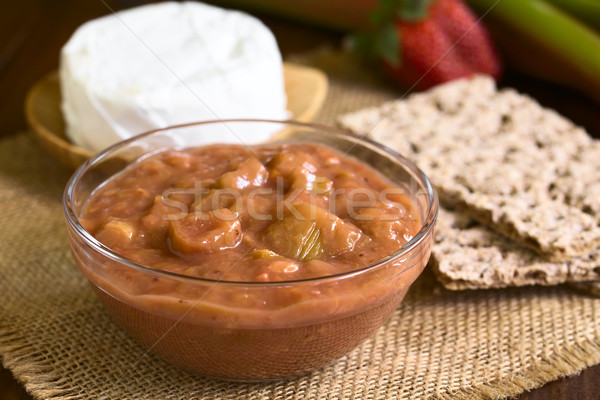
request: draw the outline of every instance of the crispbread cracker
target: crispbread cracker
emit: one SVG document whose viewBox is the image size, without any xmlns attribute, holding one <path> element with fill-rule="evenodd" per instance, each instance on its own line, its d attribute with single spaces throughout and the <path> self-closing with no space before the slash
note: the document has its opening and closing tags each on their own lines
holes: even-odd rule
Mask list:
<svg viewBox="0 0 600 400">
<path fill-rule="evenodd" d="M 589 137 L 585 131 L 551 110 L 545 109 L 528 97 L 509 89 L 496 91 L 493 79 L 481 76 L 439 86 L 427 92 L 414 94 L 407 99 L 345 115 L 339 119 L 340 124 L 360 134 L 364 133 L 414 160 L 432 180 L 439 192 L 442 202 L 455 208 L 460 208 L 481 222 L 552 260 L 565 260 L 588 253 L 600 245 L 600 183 L 596 173 L 600 168 L 600 144 Z"/>
<path fill-rule="evenodd" d="M 438 278 L 446 288 L 457 290 L 464 289 L 497 288 L 537 284 L 542 285 L 554 285 L 562 283 L 596 280 L 600 279 L 600 249 L 581 257 L 562 262 L 550 262 L 531 250 L 520 247 L 511 241 L 480 224 L 464 214 L 450 211 L 440 208 L 438 218 L 435 242 L 432 253 L 434 270 Z"/>
</svg>

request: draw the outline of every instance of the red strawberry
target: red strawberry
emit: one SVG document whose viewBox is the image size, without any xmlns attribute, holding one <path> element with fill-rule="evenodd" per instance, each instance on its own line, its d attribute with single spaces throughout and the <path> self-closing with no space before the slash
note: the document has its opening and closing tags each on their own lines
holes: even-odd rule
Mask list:
<svg viewBox="0 0 600 400">
<path fill-rule="evenodd" d="M 440 83 L 478 73 L 487 74 L 495 78 L 500 76 L 501 66 L 497 52 L 484 25 L 461 0 L 434 0 L 431 5 L 425 0 L 380 0 L 380 7 L 375 12 L 374 23 L 379 26 L 375 36 L 374 48 L 384 60 L 384 68 L 394 80 L 410 88 L 425 89 Z"/>
</svg>

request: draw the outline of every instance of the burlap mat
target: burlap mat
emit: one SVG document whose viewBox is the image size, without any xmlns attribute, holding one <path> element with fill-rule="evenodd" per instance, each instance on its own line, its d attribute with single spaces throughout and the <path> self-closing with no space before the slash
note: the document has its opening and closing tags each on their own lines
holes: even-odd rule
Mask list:
<svg viewBox="0 0 600 400">
<path fill-rule="evenodd" d="M 0 352 L 3 362 L 37 399 L 334 399 L 433 398 L 440 399 L 495 398 L 513 395 L 600 362 L 600 300 L 575 293 L 563 287 L 460 292 L 448 292 L 440 288 L 427 270 L 415 284 L 391 320 L 359 348 L 332 365 L 306 376 L 283 382 L 260 384 L 240 384 L 216 381 L 192 375 L 177 369 L 151 355 L 144 355 L 144 349 L 131 340 L 106 314 L 69 254 L 61 204 L 61 194 L 70 172 L 62 168 L 41 149 L 30 134 L 21 133 L 0 141 Z M 319 120 L 330 122 L 339 113 L 379 103 L 399 94 L 381 88 L 374 82 L 362 85 L 339 75 L 332 77 L 330 94 Z M 321 68 L 339 70 L 339 62 L 325 59 Z"/>
</svg>

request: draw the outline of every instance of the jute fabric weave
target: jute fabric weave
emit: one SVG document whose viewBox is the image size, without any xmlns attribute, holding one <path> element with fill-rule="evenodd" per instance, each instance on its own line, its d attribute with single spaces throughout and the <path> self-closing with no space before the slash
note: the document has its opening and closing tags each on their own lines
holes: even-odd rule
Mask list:
<svg viewBox="0 0 600 400">
<path fill-rule="evenodd" d="M 281 382 L 265 383 L 232 383 L 198 377 L 180 370 L 146 352 L 112 321 L 73 262 L 68 249 L 61 202 L 62 191 L 70 174 L 40 148 L 30 134 L 21 133 L 0 140 L 0 355 L 3 362 L 37 399 L 422 399 L 505 398 L 600 362 L 600 299 L 579 294 L 561 286 L 549 288 L 529 287 L 523 289 L 452 292 L 442 290 L 428 270 L 420 277 L 389 322 L 360 347 L 335 363 L 309 375 Z M 380 103 L 400 94 L 369 83 L 360 83 L 334 72 L 340 68 L 339 62 L 328 61 L 322 67 L 330 73 L 330 92 L 319 119 L 331 124 L 337 114 Z"/>
</svg>

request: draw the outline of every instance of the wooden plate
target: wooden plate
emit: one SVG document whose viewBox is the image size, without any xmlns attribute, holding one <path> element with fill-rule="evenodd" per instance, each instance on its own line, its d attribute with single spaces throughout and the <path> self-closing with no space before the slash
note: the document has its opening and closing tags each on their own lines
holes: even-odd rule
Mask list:
<svg viewBox="0 0 600 400">
<path fill-rule="evenodd" d="M 25 103 L 25 114 L 27 122 L 45 148 L 64 165 L 71 169 L 75 169 L 91 156 L 92 152 L 71 143 L 65 135 L 65 125 L 60 107 L 61 99 L 58 74 L 55 70 L 41 79 L 28 92 Z M 313 118 L 322 105 L 327 91 L 328 83 L 325 74 L 316 69 L 295 64 L 285 63 L 283 68 L 286 92 L 288 101 L 287 108 L 292 114 L 291 119 L 307 122 Z"/>
</svg>

